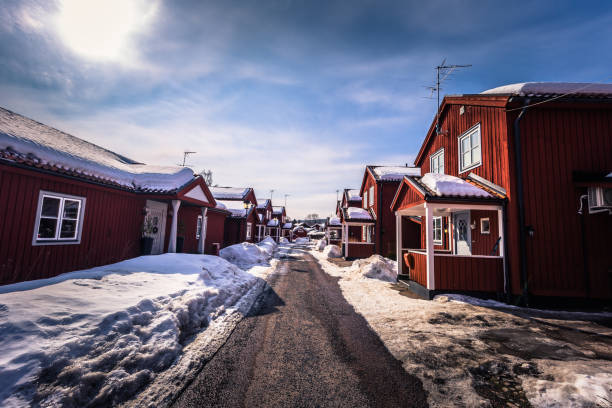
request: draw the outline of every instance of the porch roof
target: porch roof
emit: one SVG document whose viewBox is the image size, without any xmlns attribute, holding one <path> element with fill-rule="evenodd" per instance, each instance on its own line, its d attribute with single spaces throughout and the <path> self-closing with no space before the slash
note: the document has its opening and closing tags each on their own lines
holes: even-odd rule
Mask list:
<svg viewBox="0 0 612 408">
<path fill-rule="evenodd" d="M 347 208 L 342 208 L 342 219 L 344 223 L 374 224 L 376 221 L 374 216 L 371 211 L 358 207 L 349 207 Z"/>
</svg>

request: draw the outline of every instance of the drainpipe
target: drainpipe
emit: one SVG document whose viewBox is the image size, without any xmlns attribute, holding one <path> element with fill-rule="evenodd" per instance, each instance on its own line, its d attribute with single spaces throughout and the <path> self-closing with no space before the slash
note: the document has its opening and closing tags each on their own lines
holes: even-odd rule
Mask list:
<svg viewBox="0 0 612 408">
<path fill-rule="evenodd" d="M 517 181 L 517 196 L 519 215 L 519 249 L 520 255 L 519 264 L 523 297 L 526 305 L 529 306 L 529 299 L 526 255 L 526 233 L 525 220 L 524 199 L 523 188 L 522 165 L 520 123 L 529 105 L 530 100 L 529 98 L 524 101 L 524 106 L 514 122 L 515 165 Z"/>
<path fill-rule="evenodd" d="M 509 302 L 512 293 L 511 289 L 510 270 L 510 265 L 508 253 L 508 229 L 507 206 L 507 201 L 503 201 L 502 212 L 502 220 L 504 235 L 503 245 L 504 257 L 504 278 L 505 286 L 504 288 L 506 301 Z"/>
<path fill-rule="evenodd" d="M 376 241 L 377 253 L 382 256 L 382 233 L 383 235 L 382 228 L 383 228 L 382 223 L 382 190 L 383 186 L 382 182 L 377 185 L 377 195 L 378 193 L 377 202 L 377 220 L 376 220 L 378 227 L 378 233 L 375 239 Z"/>
</svg>

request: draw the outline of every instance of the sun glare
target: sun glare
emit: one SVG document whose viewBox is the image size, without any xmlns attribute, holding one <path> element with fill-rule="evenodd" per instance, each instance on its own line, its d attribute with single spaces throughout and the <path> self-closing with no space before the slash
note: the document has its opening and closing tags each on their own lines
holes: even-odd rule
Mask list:
<svg viewBox="0 0 612 408">
<path fill-rule="evenodd" d="M 154 2 L 137 0 L 61 0 L 56 23 L 59 34 L 63 42 L 76 53 L 87 58 L 102 60 L 122 60 L 127 62 L 136 58 L 133 46 L 133 36 L 142 31 L 149 25 L 156 8 Z"/>
</svg>

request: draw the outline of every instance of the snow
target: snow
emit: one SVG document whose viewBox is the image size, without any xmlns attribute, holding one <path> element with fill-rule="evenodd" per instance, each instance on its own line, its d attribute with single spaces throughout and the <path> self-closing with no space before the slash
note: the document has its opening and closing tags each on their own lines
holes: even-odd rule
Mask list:
<svg viewBox="0 0 612 408">
<path fill-rule="evenodd" d="M 378 279 L 382 281 L 393 282 L 397 282 L 397 262 L 391 260 L 383 257 L 377 254 L 375 254 L 367 258 L 354 261 L 348 271 L 349 276 L 356 278 L 367 278 Z"/>
<path fill-rule="evenodd" d="M 612 330 L 604 325 L 607 314 L 574 314 L 552 311 L 548 314 L 491 301 L 481 301 L 455 295 L 441 295 L 434 301 L 426 301 L 406 294 L 402 284 L 394 284 L 377 279 L 367 279 L 355 271 L 367 269 L 368 260 L 355 261 L 352 266 L 343 267 L 329 261 L 324 253 L 312 250 L 310 254 L 316 258 L 326 273 L 339 278 L 338 283 L 346 299 L 378 335 L 392 355 L 401 362 L 406 371 L 418 377 L 428 394 L 428 401 L 431 407 L 464 406 L 491 406 L 490 401 L 477 392 L 476 384 L 480 384 L 496 394 L 503 392 L 492 382 L 482 381 L 477 372 L 488 372 L 493 379 L 511 380 L 511 386 L 519 388 L 534 407 L 566 407 L 607 406 L 612 399 L 612 362 L 607 358 Z"/>
<path fill-rule="evenodd" d="M 269 220 L 267 224 L 268 227 L 278 227 L 279 225 L 279 220 L 275 218 L 276 219 Z"/>
<path fill-rule="evenodd" d="M 215 186 L 217 187 L 209 187 L 209 189 L 213 195 L 216 200 L 243 200 L 248 193 L 250 189 L 246 188 L 238 187 L 239 188 L 231 187 L 221 187 Z M 241 203 L 242 205 L 242 201 L 238 201 Z"/>
<path fill-rule="evenodd" d="M 358 207 L 349 207 L 347 208 L 348 218 L 351 219 L 355 219 L 372 220 L 372 217 L 368 210 Z"/>
<path fill-rule="evenodd" d="M 362 197 L 360 195 L 360 190 L 356 189 L 348 189 L 347 192 L 348 200 L 351 201 L 361 201 L 362 199 Z"/>
<path fill-rule="evenodd" d="M 460 178 L 450 175 L 435 173 L 427 173 L 419 180 L 424 184 L 438 196 L 451 196 L 474 197 L 492 197 L 489 193 L 471 184 Z"/>
<path fill-rule="evenodd" d="M 270 199 L 268 199 L 264 201 L 266 202 L 260 203 L 258 204 L 257 208 L 263 210 L 267 208 L 269 203 L 270 203 Z"/>
<path fill-rule="evenodd" d="M 339 246 L 335 245 L 326 245 L 322 253 L 324 257 L 329 258 L 341 258 L 342 256 L 342 252 Z"/>
<path fill-rule="evenodd" d="M 338 217 L 331 217 L 329 221 L 329 225 L 340 226 L 341 224 L 340 218 Z"/>
<path fill-rule="evenodd" d="M 279 240 L 280 243 L 289 243 L 289 240 L 285 237 L 280 237 Z"/>
<path fill-rule="evenodd" d="M 295 245 L 296 244 L 307 244 L 311 241 L 307 238 L 301 237 L 294 240 Z"/>
<path fill-rule="evenodd" d="M 402 180 L 404 176 L 420 176 L 421 174 L 420 168 L 415 167 L 397 166 L 372 166 L 372 170 L 377 177 L 381 180 L 389 181 L 396 180 Z"/>
<path fill-rule="evenodd" d="M 220 205 L 223 207 L 218 207 L 226 210 L 230 212 L 233 217 L 245 217 L 248 211 L 244 207 L 244 201 L 222 200 L 216 200 L 218 206 Z"/>
<path fill-rule="evenodd" d="M 220 257 L 242 268 L 248 268 L 257 265 L 268 265 L 277 246 L 276 242 L 269 236 L 257 244 L 245 242 L 229 246 L 220 250 Z"/>
<path fill-rule="evenodd" d="M 61 169 L 69 170 L 81 175 L 117 184 L 126 187 L 145 190 L 172 191 L 185 185 L 194 179 L 194 172 L 190 168 L 175 166 L 157 166 L 140 163 L 81 139 L 4 109 L 0 108 L 0 150 L 10 149 L 40 164 L 55 166 Z"/>
<path fill-rule="evenodd" d="M 255 276 L 218 257 L 205 255 L 178 254 L 139 257 L 110 265 L 65 274 L 49 279 L 19 283 L 1 287 L 0 302 L 0 350 L 0 406 L 62 406 L 115 405 L 127 400 L 160 374 L 166 371 L 180 359 L 186 339 L 212 325 L 218 328 L 231 323 L 224 320 L 232 315 L 242 298 L 255 287 L 262 288 Z"/>
<path fill-rule="evenodd" d="M 563 95 L 567 94 L 591 96 L 612 96 L 612 84 L 594 83 L 577 83 L 555 82 L 525 82 L 506 85 L 487 90 L 481 93 L 490 95 L 497 94 L 504 95 L 508 94 L 521 96 L 538 95 Z"/>
<path fill-rule="evenodd" d="M 324 249 L 327 245 L 327 240 L 325 239 L 319 239 L 315 245 L 315 248 L 319 251 L 325 250 Z"/>
<path fill-rule="evenodd" d="M 282 228 L 285 229 L 291 229 L 293 227 L 292 223 L 286 223 L 284 224 L 283 224 Z"/>
<path fill-rule="evenodd" d="M 285 208 L 282 206 L 273 206 L 272 209 L 272 213 L 276 215 L 281 215 L 284 211 Z"/>
</svg>

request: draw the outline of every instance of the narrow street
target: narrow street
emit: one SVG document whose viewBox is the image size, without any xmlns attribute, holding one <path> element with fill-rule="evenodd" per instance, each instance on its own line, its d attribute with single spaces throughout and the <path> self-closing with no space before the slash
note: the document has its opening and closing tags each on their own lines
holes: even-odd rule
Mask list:
<svg viewBox="0 0 612 408">
<path fill-rule="evenodd" d="M 237 327 L 226 343 L 173 404 L 177 407 L 195 407 L 218 406 L 232 407 L 351 406 L 355 407 L 376 406 L 427 406 L 426 394 L 419 379 L 407 373 L 398 360 L 394 359 L 374 332 L 369 329 L 365 320 L 345 300 L 335 278 L 324 273 L 312 256 L 298 249 L 294 249 L 278 263 L 277 273 L 270 278 L 270 287 L 260 297 L 248 316 Z"/>
</svg>

